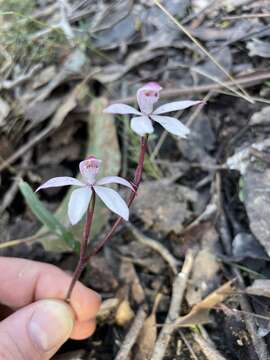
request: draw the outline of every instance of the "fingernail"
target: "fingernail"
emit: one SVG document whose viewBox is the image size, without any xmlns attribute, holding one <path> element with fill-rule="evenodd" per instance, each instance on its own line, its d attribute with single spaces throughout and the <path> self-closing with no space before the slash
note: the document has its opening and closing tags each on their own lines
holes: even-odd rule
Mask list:
<svg viewBox="0 0 270 360">
<path fill-rule="evenodd" d="M 72 331 L 74 324 L 74 317 L 72 311 L 67 304 L 62 301 L 56 300 L 43 300 L 38 303 L 36 308 L 28 325 L 28 329 L 29 335 L 32 341 L 35 345 L 40 351 L 45 352 L 53 349 L 62 345 L 69 337 Z"/>
</svg>

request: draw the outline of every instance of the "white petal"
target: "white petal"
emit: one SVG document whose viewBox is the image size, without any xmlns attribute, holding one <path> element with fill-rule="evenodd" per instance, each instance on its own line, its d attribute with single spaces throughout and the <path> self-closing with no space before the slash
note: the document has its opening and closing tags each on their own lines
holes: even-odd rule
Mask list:
<svg viewBox="0 0 270 360">
<path fill-rule="evenodd" d="M 185 109 L 192 106 L 202 103 L 202 101 L 192 101 L 186 100 L 188 101 L 178 101 L 165 104 L 157 108 L 157 109 L 152 113 L 156 115 L 174 111 L 181 110 Z"/>
<path fill-rule="evenodd" d="M 72 177 L 56 177 L 49 180 L 37 188 L 36 192 L 42 189 L 53 187 L 67 186 L 70 185 L 80 186 L 84 186 L 84 184 L 80 181 Z"/>
<path fill-rule="evenodd" d="M 105 114 L 106 113 L 121 114 L 132 114 L 141 115 L 141 113 L 136 109 L 128 105 L 124 104 L 113 104 L 104 109 Z"/>
<path fill-rule="evenodd" d="M 88 187 L 84 186 L 84 187 L 74 190 L 71 194 L 71 196 L 68 205 L 68 214 L 71 224 L 74 225 L 80 221 L 87 210 L 89 205 L 90 199 L 91 201 L 92 191 L 90 187 Z"/>
<path fill-rule="evenodd" d="M 104 185 L 112 183 L 115 183 L 123 185 L 130 188 L 130 189 L 134 190 L 134 189 L 130 182 L 125 179 L 121 177 L 115 176 L 106 176 L 108 177 L 104 177 L 96 182 L 95 184 L 98 185 Z"/>
<path fill-rule="evenodd" d="M 152 132 L 154 131 L 153 126 L 151 120 L 146 116 L 142 116 L 138 117 L 135 117 L 131 119 L 131 126 L 132 130 L 141 136 L 143 136 L 146 134 L 154 133 Z"/>
<path fill-rule="evenodd" d="M 151 115 L 151 118 L 162 126 L 169 132 L 173 134 L 181 137 L 186 138 L 189 133 L 190 133 L 190 129 L 188 128 L 175 118 L 167 116 L 165 116 Z"/>
<path fill-rule="evenodd" d="M 129 211 L 128 207 L 125 202 L 122 198 L 115 190 L 101 186 L 94 186 L 94 189 L 96 193 L 110 210 L 115 213 L 122 217 L 123 219 L 127 221 L 129 217 Z"/>
</svg>

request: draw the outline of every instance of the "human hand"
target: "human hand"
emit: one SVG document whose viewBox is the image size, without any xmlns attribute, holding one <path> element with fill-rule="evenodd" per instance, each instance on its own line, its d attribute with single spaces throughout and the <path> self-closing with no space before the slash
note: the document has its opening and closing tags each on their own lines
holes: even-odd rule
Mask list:
<svg viewBox="0 0 270 360">
<path fill-rule="evenodd" d="M 0 360 L 46 360 L 51 358 L 65 341 L 69 338 L 80 340 L 89 337 L 95 331 L 95 317 L 100 306 L 100 298 L 98 294 L 78 282 L 75 287 L 69 305 L 63 301 L 72 278 L 61 270 L 52 265 L 23 259 L 0 257 L 0 303 L 14 311 L 0 322 Z M 0 304 L 0 314 L 3 319 L 3 312 Z"/>
</svg>

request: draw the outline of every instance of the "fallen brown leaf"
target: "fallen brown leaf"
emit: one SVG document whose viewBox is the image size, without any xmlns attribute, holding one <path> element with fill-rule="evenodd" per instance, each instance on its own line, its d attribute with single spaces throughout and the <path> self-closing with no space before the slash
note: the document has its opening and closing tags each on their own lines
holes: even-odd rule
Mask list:
<svg viewBox="0 0 270 360">
<path fill-rule="evenodd" d="M 175 321 L 174 325 L 178 327 L 185 327 L 207 323 L 210 321 L 209 316 L 209 311 L 215 307 L 218 304 L 224 301 L 233 291 L 232 285 L 232 281 L 229 281 L 210 294 L 199 303 L 195 305 L 192 309 L 186 316 L 180 317 Z"/>
<path fill-rule="evenodd" d="M 135 358 L 135 360 L 150 360 L 152 355 L 157 336 L 156 312 L 156 311 L 162 296 L 159 292 L 156 297 L 154 305 L 151 314 L 147 318 L 144 323 L 143 327 L 139 335 L 136 344 L 137 342 L 137 350 Z"/>
</svg>

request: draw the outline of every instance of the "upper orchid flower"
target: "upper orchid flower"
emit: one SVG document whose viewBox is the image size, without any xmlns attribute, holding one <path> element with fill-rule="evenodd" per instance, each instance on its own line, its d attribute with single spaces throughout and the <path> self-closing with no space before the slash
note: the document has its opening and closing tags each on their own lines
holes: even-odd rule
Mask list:
<svg viewBox="0 0 270 360">
<path fill-rule="evenodd" d="M 178 110 L 182 110 L 197 104 L 201 103 L 201 101 L 192 101 L 188 100 L 184 101 L 178 101 L 165 104 L 153 110 L 153 105 L 159 100 L 159 94 L 162 89 L 160 85 L 154 82 L 149 82 L 137 91 L 137 101 L 141 111 L 139 111 L 133 107 L 125 104 L 113 104 L 107 107 L 103 112 L 119 114 L 133 114 L 138 116 L 131 118 L 131 126 L 132 130 L 141 136 L 152 133 L 154 131 L 153 126 L 153 121 L 157 122 L 169 132 L 180 137 L 186 138 L 190 131 L 188 128 L 175 118 L 167 116 L 161 115 L 162 114 Z"/>
<path fill-rule="evenodd" d="M 82 182 L 72 177 L 56 177 L 49 180 L 39 187 L 36 191 L 46 188 L 71 185 L 79 186 L 79 188 L 73 191 L 70 198 L 68 206 L 68 215 L 72 225 L 78 223 L 86 212 L 88 208 L 93 191 L 102 200 L 109 209 L 123 218 L 123 219 L 128 220 L 129 214 L 129 210 L 125 202 L 119 194 L 113 189 L 102 186 L 103 185 L 114 183 L 120 184 L 130 188 L 130 189 L 134 190 L 131 184 L 126 180 L 117 176 L 110 176 L 104 177 L 99 180 L 96 179 L 102 161 L 92 156 L 79 163 L 80 172 L 82 176 Z"/>
</svg>

